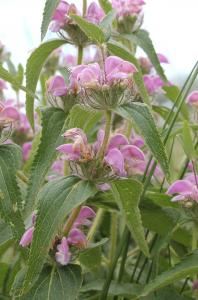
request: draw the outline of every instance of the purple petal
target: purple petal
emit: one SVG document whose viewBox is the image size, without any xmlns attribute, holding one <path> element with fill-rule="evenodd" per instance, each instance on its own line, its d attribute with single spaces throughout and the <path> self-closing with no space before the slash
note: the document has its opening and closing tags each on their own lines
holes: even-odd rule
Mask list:
<svg viewBox="0 0 198 300">
<path fill-rule="evenodd" d="M 61 153 L 65 154 L 66 161 L 67 160 L 75 161 L 80 159 L 81 155 L 80 149 L 76 147 L 75 148 L 73 144 L 63 144 L 56 148 L 56 150 L 60 152 Z"/>
<path fill-rule="evenodd" d="M 197 106 L 198 104 L 198 90 L 194 90 L 196 91 L 191 92 L 187 98 L 187 101 L 189 104 Z"/>
<path fill-rule="evenodd" d="M 110 149 L 104 159 L 107 165 L 111 166 L 114 172 L 121 176 L 125 176 L 126 174 L 126 172 L 124 168 L 124 158 L 122 154 L 118 149 L 114 148 L 112 149 Z"/>
<path fill-rule="evenodd" d="M 56 252 L 55 257 L 56 261 L 62 265 L 66 265 L 70 262 L 71 258 L 71 254 L 69 250 L 68 242 L 66 238 L 67 237 L 63 237 L 61 241 L 61 244 L 58 245 L 57 248 L 58 251 Z"/>
<path fill-rule="evenodd" d="M 129 145 L 128 144 L 128 140 L 124 135 L 120 134 L 118 134 L 114 135 L 114 136 L 110 138 L 109 142 L 108 149 L 109 150 L 113 148 L 119 148 L 119 146 Z"/>
<path fill-rule="evenodd" d="M 13 107 L 12 107 L 8 106 L 10 107 L 5 107 L 0 113 L 0 118 L 2 119 L 6 119 L 4 120 L 10 122 L 17 121 L 19 118 L 19 114 L 17 110 Z"/>
<path fill-rule="evenodd" d="M 193 184 L 187 180 L 178 180 L 174 182 L 169 188 L 167 192 L 167 194 L 173 194 L 178 193 L 184 195 L 192 192 L 193 186 Z"/>
<path fill-rule="evenodd" d="M 159 63 L 164 63 L 168 64 L 169 62 L 166 56 L 160 53 L 157 54 L 158 60 L 161 62 Z"/>
<path fill-rule="evenodd" d="M 48 82 L 48 92 L 49 92 L 54 96 L 62 96 L 67 94 L 67 87 L 65 83 L 64 78 L 61 76 L 55 76 L 51 78 L 50 78 Z"/>
<path fill-rule="evenodd" d="M 73 228 L 70 232 L 68 238 L 68 240 L 67 238 L 69 244 L 74 245 L 80 248 L 85 248 L 87 244 L 87 242 L 86 237 L 82 231 L 76 228 Z"/>
<path fill-rule="evenodd" d="M 96 215 L 95 211 L 89 207 L 87 206 L 83 206 L 81 209 L 79 214 L 75 221 L 74 226 L 75 227 L 82 226 L 80 225 L 90 226 L 91 224 L 92 223 L 88 220 L 86 219 L 94 218 Z"/>
<path fill-rule="evenodd" d="M 125 159 L 131 159 L 131 158 L 144 161 L 145 160 L 145 156 L 143 152 L 137 147 L 133 145 L 127 145 L 123 147 L 122 146 L 121 151 Z"/>
<path fill-rule="evenodd" d="M 34 226 L 31 227 L 27 230 L 25 232 L 22 237 L 20 241 L 20 245 L 23 247 L 25 247 L 31 244 L 33 238 Z"/>
</svg>

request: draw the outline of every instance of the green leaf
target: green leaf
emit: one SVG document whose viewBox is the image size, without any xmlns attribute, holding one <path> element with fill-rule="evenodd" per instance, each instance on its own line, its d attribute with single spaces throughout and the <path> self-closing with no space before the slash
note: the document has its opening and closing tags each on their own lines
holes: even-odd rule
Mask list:
<svg viewBox="0 0 198 300">
<path fill-rule="evenodd" d="M 88 245 L 88 248 L 81 252 L 80 251 L 79 259 L 81 264 L 87 268 L 93 271 L 95 271 L 99 268 L 101 264 L 102 254 L 102 247 L 108 240 L 109 239 L 105 238 L 100 241 L 100 242 L 93 244 Z"/>
<path fill-rule="evenodd" d="M 77 24 L 80 28 L 87 36 L 90 40 L 100 44 L 104 43 L 106 39 L 105 35 L 102 29 L 98 26 L 97 25 L 87 21 L 81 17 L 76 15 L 71 15 L 72 18 Z"/>
<path fill-rule="evenodd" d="M 40 144 L 36 155 L 32 164 L 31 172 L 28 187 L 26 205 L 26 209 L 28 212 L 33 209 L 33 206 L 38 192 L 45 180 L 45 176 L 51 166 L 52 163 L 56 157 L 57 153 L 56 148 L 65 140 L 60 136 L 62 132 L 63 134 L 63 130 L 66 118 L 66 115 L 63 110 L 56 108 L 46 108 L 41 110 L 42 114 L 42 130 Z"/>
<path fill-rule="evenodd" d="M 138 88 L 140 94 L 144 102 L 149 105 L 150 103 L 149 96 L 143 81 L 143 75 L 137 59 L 126 49 L 121 45 L 115 42 L 114 43 L 108 42 L 110 43 L 107 43 L 108 50 L 113 54 L 122 58 L 123 59 L 128 61 L 134 64 L 136 67 L 138 71 L 139 72 L 134 73 L 133 76 L 135 82 Z"/>
<path fill-rule="evenodd" d="M 83 129 L 83 130 L 86 134 L 90 133 L 91 130 L 93 130 L 94 126 L 100 121 L 102 117 L 102 113 L 101 112 L 97 112 L 92 110 L 88 110 L 79 105 L 75 105 L 71 110 L 70 112 L 69 119 L 69 128 L 73 128 L 75 127 Z"/>
<path fill-rule="evenodd" d="M 30 255 L 28 265 L 28 269 L 24 285 L 24 291 L 28 290 L 32 284 L 34 284 L 35 280 L 40 272 L 47 256 L 53 239 L 62 226 L 65 219 L 72 209 L 86 201 L 89 197 L 93 196 L 96 192 L 95 186 L 91 183 L 87 181 L 82 181 L 75 177 L 64 177 L 58 180 L 54 180 L 45 185 L 41 191 L 38 196 L 38 212 L 34 234 L 30 252 Z"/>
<path fill-rule="evenodd" d="M 169 287 L 168 287 L 161 290 L 154 294 L 155 293 L 150 294 L 148 297 L 144 297 L 143 300 L 167 300 L 171 299 L 176 300 L 193 300 L 192 298 L 184 295 L 181 295 L 176 289 Z"/>
<path fill-rule="evenodd" d="M 140 290 L 140 285 L 136 284 L 126 283 L 119 283 L 115 281 L 111 281 L 111 284 L 108 293 L 108 295 L 115 296 L 121 296 L 130 297 L 138 295 L 138 294 Z M 104 280 L 102 279 L 98 279 L 87 283 L 84 285 L 83 286 L 80 291 L 82 292 L 95 291 L 101 292 L 103 288 L 104 282 Z"/>
<path fill-rule="evenodd" d="M 64 40 L 52 40 L 47 42 L 40 45 L 30 56 L 27 62 L 26 69 L 26 87 L 34 93 L 35 93 L 37 85 L 42 68 L 50 54 L 56 49 L 66 43 L 66 41 Z M 33 128 L 34 128 L 34 97 L 30 95 L 26 94 L 26 113 L 30 123 Z"/>
<path fill-rule="evenodd" d="M 0 246 L 4 244 L 13 238 L 12 233 L 10 226 L 7 225 L 4 221 L 0 219 Z"/>
<path fill-rule="evenodd" d="M 162 68 L 156 53 L 151 39 L 150 40 L 149 34 L 147 31 L 143 30 L 140 30 L 133 34 L 124 34 L 123 37 L 134 42 L 143 49 L 148 56 L 152 64 L 159 75 L 164 82 L 166 82 L 168 81 L 164 73 L 164 72 L 163 68 Z"/>
<path fill-rule="evenodd" d="M 77 265 L 71 264 L 64 267 L 52 268 L 49 266 L 45 267 L 40 275 L 38 280 L 29 292 L 25 295 L 16 299 L 23 300 L 28 300 L 32 299 L 37 300 L 42 300 L 46 299 L 51 300 L 57 299 L 58 300 L 74 300 L 78 297 L 79 290 L 82 284 L 82 279 L 81 268 Z M 18 295 L 20 293 L 24 276 L 24 272 L 19 272 L 15 280 L 13 287 L 13 291 L 14 295 Z"/>
<path fill-rule="evenodd" d="M 169 177 L 169 166 L 168 161 L 162 141 L 159 132 L 158 132 L 154 121 L 149 109 L 147 105 L 139 103 L 130 103 L 132 104 L 127 104 L 119 107 L 114 111 L 116 112 L 123 117 L 129 119 L 133 119 L 136 124 L 141 132 L 151 152 L 154 156 L 161 166 L 161 167 L 165 174 Z"/>
<path fill-rule="evenodd" d="M 28 160 L 26 161 L 23 168 L 25 173 L 26 172 L 28 173 L 31 169 L 33 162 L 38 151 L 38 150 L 40 143 L 42 134 L 41 136 L 42 131 L 41 133 L 41 131 L 39 132 L 35 135 L 33 140 L 32 143 L 32 148 L 31 148 Z"/>
<path fill-rule="evenodd" d="M 106 14 L 110 11 L 112 10 L 112 6 L 109 0 L 99 0 L 99 3 L 102 8 Z"/>
<path fill-rule="evenodd" d="M 183 144 L 183 148 L 187 156 L 190 160 L 196 159 L 196 153 L 194 147 L 194 145 L 192 137 L 190 128 L 188 122 L 185 120 L 183 123 L 183 129 L 182 136 Z"/>
<path fill-rule="evenodd" d="M 18 81 L 18 77 L 11 74 L 0 64 L 0 78 L 8 82 L 13 86 L 18 89 L 20 89 L 27 93 L 30 97 L 34 97 L 37 98 L 35 94 L 34 96 L 34 93 L 33 93 L 27 88 L 21 85 L 22 84 Z"/>
<path fill-rule="evenodd" d="M 0 148 L 0 213 L 4 220 L 9 225 L 16 240 L 19 241 L 21 237 L 24 232 L 24 224 L 21 216 L 20 209 L 22 205 L 22 201 L 20 191 L 16 179 L 16 171 L 20 168 L 20 164 L 22 159 L 21 149 L 17 145 L 11 144 L 9 145 L 1 145 Z"/>
<path fill-rule="evenodd" d="M 112 24 L 116 17 L 117 12 L 115 11 L 117 10 L 112 9 L 112 10 L 108 12 L 108 13 L 102 20 L 99 24 L 99 26 L 103 31 L 106 37 L 106 41 L 107 40 L 110 38 L 111 34 L 111 32 Z"/>
<path fill-rule="evenodd" d="M 43 40 L 47 32 L 47 31 L 49 24 L 50 23 L 54 12 L 60 1 L 61 0 L 46 0 L 43 14 L 43 18 L 41 28 L 41 40 Z"/>
<path fill-rule="evenodd" d="M 143 291 L 142 291 L 137 299 L 141 296 L 145 296 L 152 292 L 157 290 L 170 284 L 186 277 L 197 273 L 198 271 L 198 262 L 197 264 L 198 256 L 198 250 L 196 250 L 191 254 L 186 256 L 182 261 L 172 268 L 165 272 L 159 275 L 152 281 L 147 285 L 144 287 Z"/>
<path fill-rule="evenodd" d="M 124 180 L 117 180 L 113 181 L 112 186 L 114 196 L 124 216 L 127 225 L 134 239 L 143 253 L 147 256 L 149 256 L 149 252 L 147 244 L 144 235 L 144 230 L 141 219 L 141 215 L 138 207 L 142 191 L 142 187 L 141 183 L 135 180 L 129 179 Z"/>
</svg>

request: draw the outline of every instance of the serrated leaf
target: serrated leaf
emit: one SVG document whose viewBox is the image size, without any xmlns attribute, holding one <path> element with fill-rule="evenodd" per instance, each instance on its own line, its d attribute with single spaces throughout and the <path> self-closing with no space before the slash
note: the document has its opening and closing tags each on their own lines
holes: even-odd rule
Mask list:
<svg viewBox="0 0 198 300">
<path fill-rule="evenodd" d="M 75 300 L 78 295 L 82 283 L 82 279 L 81 268 L 77 265 L 71 264 L 64 267 L 53 268 L 49 267 L 44 267 L 40 275 L 38 280 L 29 292 L 25 295 L 16 299 L 23 300 L 27 300 L 31 299 L 38 300 L 42 300 L 46 299 L 51 300 L 57 299 L 58 300 Z M 15 296 L 20 293 L 25 272 L 21 271 L 17 274 L 12 290 Z"/>
<path fill-rule="evenodd" d="M 129 119 L 133 119 L 136 124 L 141 132 L 151 152 L 154 156 L 161 166 L 161 167 L 165 174 L 169 177 L 169 166 L 168 161 L 162 140 L 161 139 L 159 132 L 157 130 L 154 120 L 150 111 L 147 105 L 145 104 L 137 103 L 132 103 L 121 106 L 114 110 L 116 112 L 123 117 Z"/>
<path fill-rule="evenodd" d="M 56 108 L 46 108 L 41 110 L 42 114 L 42 128 L 40 144 L 36 155 L 33 162 L 29 180 L 27 193 L 26 204 L 26 211 L 29 212 L 33 209 L 33 206 L 37 195 L 41 187 L 45 180 L 45 176 L 51 166 L 52 163 L 56 157 L 57 153 L 56 148 L 65 140 L 61 137 L 61 133 L 63 133 L 64 124 L 66 119 L 66 115 L 63 110 Z"/>
<path fill-rule="evenodd" d="M 20 191 L 16 179 L 16 172 L 20 167 L 21 162 L 22 158 L 21 149 L 17 145 L 12 144 L 8 145 L 1 145 L 0 148 L 0 213 L 3 218 L 8 225 L 10 225 L 13 235 L 18 242 L 24 232 L 24 224 L 21 216 L 20 209 L 22 205 L 22 201 Z"/>
<path fill-rule="evenodd" d="M 151 62 L 157 72 L 161 78 L 164 82 L 168 82 L 168 81 L 164 73 L 164 72 L 163 68 L 162 68 L 157 55 L 154 48 L 152 41 L 149 36 L 149 34 L 147 31 L 143 30 L 140 30 L 133 34 L 124 34 L 123 37 L 134 42 L 144 50 Z"/>
<path fill-rule="evenodd" d="M 106 39 L 105 35 L 102 29 L 98 26 L 97 25 L 87 21 L 81 17 L 76 15 L 71 15 L 71 17 L 77 24 L 80 28 L 87 36 L 90 40 L 100 44 L 104 43 Z"/>
<path fill-rule="evenodd" d="M 92 110 L 88 110 L 79 105 L 75 105 L 71 110 L 70 112 L 69 119 L 69 128 L 72 128 L 77 127 L 83 129 L 83 130 L 86 134 L 90 133 L 90 132 L 97 123 L 102 118 L 102 114 L 101 112 L 97 112 Z"/>
<path fill-rule="evenodd" d="M 133 76 L 135 82 L 138 88 L 140 94 L 144 102 L 149 105 L 150 103 L 149 96 L 143 81 L 143 75 L 137 59 L 126 49 L 121 45 L 115 42 L 114 43 L 108 42 L 110 43 L 107 43 L 108 50 L 113 54 L 122 58 L 123 59 L 128 61 L 134 64 L 138 70 L 138 72 L 134 73 Z"/>
<path fill-rule="evenodd" d="M 24 290 L 27 291 L 35 281 L 37 277 L 41 270 L 46 258 L 53 239 L 63 224 L 65 219 L 72 209 L 86 201 L 90 197 L 94 196 L 96 189 L 94 185 L 88 181 L 81 181 L 79 178 L 71 176 L 72 177 L 64 177 L 60 179 L 52 181 L 45 185 L 41 191 L 38 196 L 38 213 L 36 221 L 36 225 L 34 233 L 33 240 L 31 247 L 29 260 L 28 265 L 28 269 L 26 277 L 24 284 Z"/>
<path fill-rule="evenodd" d="M 60 1 L 61 0 L 48 0 L 45 2 L 45 6 L 44 9 L 42 22 L 41 29 L 41 41 L 43 40 L 47 32 L 47 31 L 49 24 L 50 23 L 54 12 Z"/>
<path fill-rule="evenodd" d="M 26 69 L 26 87 L 34 93 L 35 93 L 37 85 L 42 68 L 50 54 L 56 49 L 66 43 L 66 41 L 64 40 L 52 40 L 47 42 L 40 45 L 37 49 L 33 51 L 29 58 L 27 62 Z M 26 113 L 30 123 L 33 128 L 34 128 L 34 97 L 30 95 L 26 94 Z"/>
<path fill-rule="evenodd" d="M 139 204 L 140 198 L 142 191 L 142 184 L 135 180 L 129 179 L 124 180 L 114 180 L 112 184 L 112 188 L 114 196 L 121 210 L 126 221 L 126 223 L 134 239 L 141 250 L 146 256 L 149 256 L 149 251 L 148 246 L 145 239 L 144 233 L 144 229 L 142 224 L 140 211 L 138 206 Z"/>
<path fill-rule="evenodd" d="M 31 148 L 28 160 L 26 161 L 23 168 L 24 170 L 24 172 L 29 172 L 31 169 L 33 162 L 38 151 L 38 148 L 40 144 L 41 140 L 41 131 L 39 132 L 35 135 L 33 140 L 32 143 L 32 148 Z"/>
<path fill-rule="evenodd" d="M 99 3 L 102 8 L 106 14 L 111 10 L 112 10 L 112 6 L 109 0 L 99 0 Z"/>
<path fill-rule="evenodd" d="M 187 255 L 182 261 L 172 268 L 165 272 L 159 275 L 152 281 L 147 285 L 146 285 L 141 293 L 140 293 L 139 297 L 148 295 L 150 293 L 175 282 L 186 277 L 197 273 L 198 271 L 198 262 L 197 264 L 198 258 L 198 250 L 196 250 L 191 254 Z"/>
</svg>

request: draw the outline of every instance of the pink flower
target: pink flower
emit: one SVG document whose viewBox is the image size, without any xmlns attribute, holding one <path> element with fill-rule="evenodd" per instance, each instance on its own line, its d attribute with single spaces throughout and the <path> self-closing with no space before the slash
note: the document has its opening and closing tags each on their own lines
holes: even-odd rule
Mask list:
<svg viewBox="0 0 198 300">
<path fill-rule="evenodd" d="M 101 20 L 102 20 L 105 15 L 103 10 L 94 2 L 92 2 L 89 6 L 87 10 L 86 19 L 91 22 L 97 24 L 99 24 Z"/>
<path fill-rule="evenodd" d="M 20 241 L 20 245 L 23 247 L 25 247 L 31 244 L 33 238 L 34 226 L 31 227 L 25 231 L 25 232 L 22 237 Z"/>
<path fill-rule="evenodd" d="M 16 121 L 19 119 L 19 114 L 18 112 L 14 107 L 10 106 L 5 106 L 1 101 L 0 103 L 0 126 L 2 126 L 7 125 Z"/>
<path fill-rule="evenodd" d="M 72 228 L 70 232 L 67 240 L 69 245 L 74 245 L 81 249 L 85 248 L 87 244 L 87 240 L 86 237 L 82 231 L 76 228 Z"/>
<path fill-rule="evenodd" d="M 137 146 L 139 148 L 143 147 L 145 143 L 144 142 L 144 141 L 141 136 L 138 135 L 132 132 L 130 139 L 130 143 L 133 145 Z"/>
<path fill-rule="evenodd" d="M 109 84 L 111 84 L 127 79 L 131 77 L 133 73 L 137 72 L 137 70 L 135 66 L 131 63 L 120 58 L 116 56 L 110 56 L 106 58 L 105 63 L 105 71 L 106 79 Z"/>
<path fill-rule="evenodd" d="M 52 22 L 50 28 L 51 31 L 53 32 L 57 32 L 66 25 L 72 22 L 69 15 L 72 14 L 79 14 L 75 5 L 76 4 L 69 4 L 65 1 L 61 0 L 59 4 L 56 9 L 52 18 Z"/>
<path fill-rule="evenodd" d="M 99 84 L 101 79 L 101 72 L 100 67 L 97 62 L 92 64 L 86 65 L 79 65 L 75 67 L 73 67 L 71 72 L 70 79 L 70 85 L 71 89 L 75 92 L 77 91 L 82 87 L 88 87 L 90 86 Z"/>
<path fill-rule="evenodd" d="M 67 160 L 76 161 L 82 158 L 89 159 L 90 159 L 91 155 L 90 150 L 88 143 L 87 138 L 85 134 L 81 129 L 77 128 L 67 130 L 64 134 L 64 137 L 73 141 L 73 143 L 65 144 L 62 145 L 56 148 L 59 152 L 65 154 L 65 159 Z"/>
<path fill-rule="evenodd" d="M 95 217 L 96 216 L 96 212 L 95 214 L 94 210 L 87 206 L 83 206 L 81 209 L 79 214 L 74 223 L 74 227 L 83 226 L 81 225 L 86 226 L 90 227 L 89 226 L 91 225 L 91 221 L 88 219 L 91 219 Z"/>
<path fill-rule="evenodd" d="M 121 146 L 128 145 L 128 143 L 129 143 L 127 138 L 123 135 L 121 134 L 117 134 L 113 136 L 112 136 L 109 141 L 108 147 L 108 151 L 109 150 L 113 148 L 119 148 Z"/>
<path fill-rule="evenodd" d="M 68 54 L 63 58 L 63 64 L 67 66 L 67 67 L 71 67 L 76 65 L 77 63 L 77 59 L 76 55 Z"/>
<path fill-rule="evenodd" d="M 160 53 L 158 53 L 157 56 L 160 63 L 163 63 L 168 64 L 169 62 L 166 56 Z"/>
<path fill-rule="evenodd" d="M 186 178 L 187 179 L 179 180 L 175 181 L 169 188 L 167 192 L 167 194 L 171 194 L 169 195 L 175 194 L 179 194 L 172 198 L 172 201 L 181 201 L 190 200 L 198 202 L 198 188 L 195 181 L 195 177 L 193 180 L 193 176 L 195 175 L 191 175 Z"/>
<path fill-rule="evenodd" d="M 146 3 L 142 0 L 112 0 L 112 5 L 117 11 L 117 16 L 119 19 L 123 19 L 124 17 L 137 15 L 141 12 L 142 8 L 142 6 Z"/>
<path fill-rule="evenodd" d="M 31 129 L 31 127 L 27 118 L 25 114 L 24 113 L 20 113 L 19 120 L 17 123 L 16 129 L 22 133 L 26 133 L 27 134 Z"/>
<path fill-rule="evenodd" d="M 57 96 L 62 96 L 66 95 L 68 90 L 63 77 L 58 75 L 53 77 L 52 77 L 48 80 L 47 84 L 48 88 L 48 92 L 52 94 L 52 95 L 56 97 Z"/>
<path fill-rule="evenodd" d="M 114 149 L 110 149 L 104 159 L 105 163 L 111 167 L 113 171 L 119 175 L 120 176 L 126 176 L 126 172 L 124 166 L 124 158 L 120 150 L 113 148 Z"/>
<path fill-rule="evenodd" d="M 71 254 L 69 250 L 68 242 L 66 238 L 67 237 L 63 237 L 60 244 L 57 246 L 57 250 L 58 250 L 55 255 L 55 257 L 56 261 L 62 265 L 66 265 L 70 262 L 71 258 Z"/>
<path fill-rule="evenodd" d="M 158 75 L 144 75 L 143 77 L 144 83 L 146 87 L 149 94 L 152 94 L 158 92 L 162 92 L 161 88 L 164 86 L 164 83 Z"/>
<path fill-rule="evenodd" d="M 7 86 L 5 81 L 1 79 L 0 80 L 0 91 L 1 91 L 8 88 L 7 87 Z"/>
<path fill-rule="evenodd" d="M 191 92 L 187 98 L 187 103 L 188 103 L 193 106 L 198 107 L 198 90 L 194 90 L 196 91 Z"/>
<path fill-rule="evenodd" d="M 64 164 L 63 160 L 62 160 L 58 159 L 60 160 L 56 160 L 52 165 L 51 169 L 56 173 L 59 175 L 64 175 Z"/>
<path fill-rule="evenodd" d="M 32 142 L 27 142 L 23 144 L 22 148 L 22 152 L 24 161 L 26 161 L 29 157 L 32 147 Z"/>
</svg>

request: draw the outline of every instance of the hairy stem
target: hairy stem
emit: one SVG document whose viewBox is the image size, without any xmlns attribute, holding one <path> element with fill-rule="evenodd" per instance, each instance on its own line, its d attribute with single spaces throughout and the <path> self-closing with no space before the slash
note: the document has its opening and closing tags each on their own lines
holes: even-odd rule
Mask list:
<svg viewBox="0 0 198 300">
<path fill-rule="evenodd" d="M 79 66 L 82 62 L 83 56 L 83 47 L 84 46 L 80 45 L 78 47 L 78 59 L 77 62 Z"/>
<path fill-rule="evenodd" d="M 93 240 L 95 233 L 99 227 L 101 223 L 104 213 L 104 210 L 101 208 L 99 208 L 97 212 L 96 216 L 92 225 L 87 235 L 87 240 L 89 241 Z"/>
<path fill-rule="evenodd" d="M 117 213 L 113 212 L 111 215 L 111 222 L 110 235 L 111 239 L 110 242 L 109 257 L 110 262 L 112 258 L 112 257 L 116 256 L 115 255 L 117 244 L 117 230 L 118 220 Z"/>
<path fill-rule="evenodd" d="M 112 115 L 111 111 L 106 111 L 105 113 L 106 117 L 105 132 L 104 139 L 98 155 L 98 158 L 101 160 L 103 160 L 107 146 L 108 143 L 111 130 L 111 123 Z"/>
<path fill-rule="evenodd" d="M 79 207 L 74 208 L 69 217 L 64 227 L 63 231 L 65 236 L 67 236 L 71 229 L 75 221 L 78 216 L 81 209 L 81 206 L 77 206 Z"/>
</svg>

